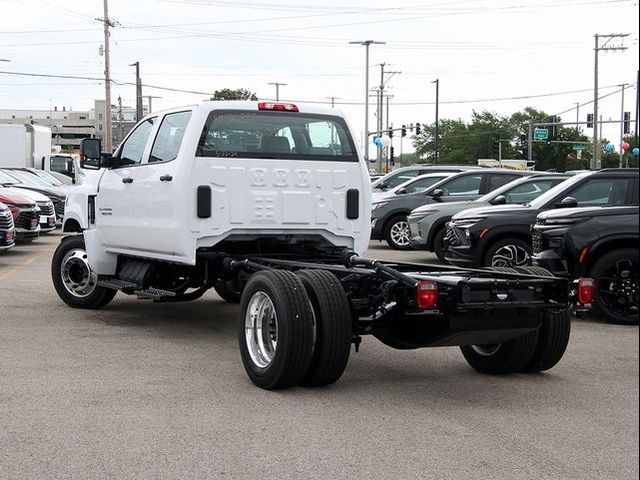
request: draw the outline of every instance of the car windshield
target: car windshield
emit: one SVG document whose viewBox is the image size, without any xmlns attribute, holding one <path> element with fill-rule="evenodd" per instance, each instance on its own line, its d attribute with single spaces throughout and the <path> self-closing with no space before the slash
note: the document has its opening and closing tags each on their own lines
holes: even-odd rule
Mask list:
<svg viewBox="0 0 640 480">
<path fill-rule="evenodd" d="M 0 184 L 5 186 L 10 185 L 18 185 L 22 183 L 19 180 L 3 171 L 0 171 Z"/>
<path fill-rule="evenodd" d="M 31 170 L 32 173 L 42 180 L 43 180 L 52 186 L 64 186 L 64 183 L 59 180 L 47 172 L 42 170 Z"/>
<path fill-rule="evenodd" d="M 51 185 L 46 182 L 35 175 L 24 171 L 16 170 L 12 170 L 8 172 L 11 176 L 16 178 L 22 183 L 28 186 L 37 187 L 48 187 Z"/>
<path fill-rule="evenodd" d="M 556 197 L 560 193 L 568 189 L 572 186 L 581 181 L 584 177 L 589 175 L 590 173 L 576 175 L 557 185 L 541 195 L 526 205 L 536 209 L 541 208 Z"/>
</svg>

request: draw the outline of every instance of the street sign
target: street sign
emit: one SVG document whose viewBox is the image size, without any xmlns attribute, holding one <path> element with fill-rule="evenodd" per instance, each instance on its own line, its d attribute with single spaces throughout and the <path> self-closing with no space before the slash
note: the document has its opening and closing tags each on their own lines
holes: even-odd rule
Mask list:
<svg viewBox="0 0 640 480">
<path fill-rule="evenodd" d="M 572 149 L 579 152 L 580 151 L 585 150 L 587 147 L 587 145 L 581 144 L 576 144 L 572 146 Z"/>
<path fill-rule="evenodd" d="M 548 129 L 544 128 L 536 128 L 534 131 L 534 139 L 537 140 L 547 140 L 549 135 Z"/>
</svg>

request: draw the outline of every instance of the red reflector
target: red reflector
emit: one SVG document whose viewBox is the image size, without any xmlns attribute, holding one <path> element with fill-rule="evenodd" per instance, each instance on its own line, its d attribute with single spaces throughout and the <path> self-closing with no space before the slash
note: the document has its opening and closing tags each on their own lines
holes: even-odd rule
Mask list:
<svg viewBox="0 0 640 480">
<path fill-rule="evenodd" d="M 595 280 L 591 278 L 580 278 L 578 282 L 578 299 L 581 304 L 586 305 L 591 304 L 594 302 L 596 295 Z"/>
<path fill-rule="evenodd" d="M 423 280 L 418 283 L 416 290 L 416 298 L 419 308 L 426 310 L 433 310 L 437 308 L 438 302 L 438 290 L 437 283 L 432 281 Z"/>
<path fill-rule="evenodd" d="M 297 106 L 293 104 L 279 103 L 264 102 L 260 102 L 258 105 L 259 110 L 281 111 L 294 112 L 300 112 Z"/>
</svg>

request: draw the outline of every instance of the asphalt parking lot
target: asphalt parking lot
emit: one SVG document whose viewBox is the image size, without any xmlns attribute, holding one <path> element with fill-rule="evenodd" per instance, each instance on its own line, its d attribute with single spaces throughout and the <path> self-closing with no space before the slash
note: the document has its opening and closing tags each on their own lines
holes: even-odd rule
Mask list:
<svg viewBox="0 0 640 480">
<path fill-rule="evenodd" d="M 266 392 L 253 386 L 243 371 L 236 340 L 237 307 L 222 302 L 213 292 L 190 304 L 155 304 L 120 295 L 101 311 L 71 310 L 58 299 L 50 282 L 50 258 L 61 236 L 54 234 L 0 255 L 0 478 L 326 478 L 595 479 L 638 478 L 638 327 L 612 326 L 595 319 L 575 320 L 568 352 L 558 366 L 546 374 L 491 377 L 474 373 L 456 348 L 396 351 L 366 337 L 359 353 L 353 354 L 342 380 L 328 388 Z M 427 261 L 425 252 L 396 253 L 376 244 L 369 256 Z"/>
</svg>

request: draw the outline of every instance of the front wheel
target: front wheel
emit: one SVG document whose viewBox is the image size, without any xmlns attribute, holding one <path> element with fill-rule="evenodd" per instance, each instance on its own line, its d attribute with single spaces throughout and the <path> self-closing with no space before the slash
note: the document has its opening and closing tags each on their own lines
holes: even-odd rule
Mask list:
<svg viewBox="0 0 640 480">
<path fill-rule="evenodd" d="M 606 254 L 595 263 L 590 272 L 590 276 L 596 280 L 596 295 L 595 306 L 597 311 L 608 321 L 612 323 L 631 325 L 637 325 L 639 321 L 640 306 L 639 297 L 640 291 L 639 268 L 639 253 L 637 249 L 619 249 Z"/>
<path fill-rule="evenodd" d="M 408 250 L 411 248 L 410 241 L 410 228 L 405 215 L 400 215 L 391 219 L 388 223 L 385 230 L 385 237 L 386 241 L 391 248 L 398 250 Z"/>
<path fill-rule="evenodd" d="M 73 308 L 96 309 L 107 305 L 115 296 L 118 291 L 97 286 L 98 276 L 90 268 L 83 236 L 79 235 L 65 238 L 57 248 L 52 259 L 51 271 L 54 287 L 60 298 L 68 305 Z"/>
<path fill-rule="evenodd" d="M 518 267 L 530 265 L 531 261 L 532 248 L 530 244 L 518 238 L 507 238 L 495 242 L 488 250 L 484 260 L 484 266 L 491 267 Z"/>
<path fill-rule="evenodd" d="M 434 237 L 433 247 L 433 251 L 437 257 L 441 262 L 447 263 L 445 259 L 444 243 L 445 233 L 446 235 L 446 230 L 444 227 L 440 229 L 437 232 Z"/>
</svg>

